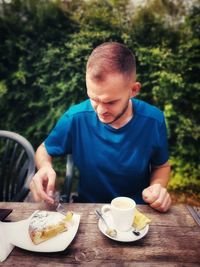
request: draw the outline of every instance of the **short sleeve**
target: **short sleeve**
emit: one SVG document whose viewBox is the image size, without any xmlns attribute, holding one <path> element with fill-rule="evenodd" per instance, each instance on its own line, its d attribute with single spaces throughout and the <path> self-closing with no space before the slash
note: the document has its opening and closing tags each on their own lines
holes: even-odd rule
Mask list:
<svg viewBox="0 0 200 267">
<path fill-rule="evenodd" d="M 163 115 L 163 120 L 162 122 L 158 124 L 156 136 L 158 137 L 156 139 L 157 141 L 152 157 L 151 162 L 152 165 L 161 165 L 167 162 L 169 158 L 168 144 L 167 135 L 167 130 L 165 120 Z"/>
<path fill-rule="evenodd" d="M 72 118 L 68 116 L 67 111 L 59 120 L 56 125 L 45 140 L 44 142 L 45 146 L 46 149 L 49 155 L 54 156 L 58 156 L 65 155 L 69 153 L 71 153 L 71 141 L 72 137 L 71 134 Z"/>
</svg>

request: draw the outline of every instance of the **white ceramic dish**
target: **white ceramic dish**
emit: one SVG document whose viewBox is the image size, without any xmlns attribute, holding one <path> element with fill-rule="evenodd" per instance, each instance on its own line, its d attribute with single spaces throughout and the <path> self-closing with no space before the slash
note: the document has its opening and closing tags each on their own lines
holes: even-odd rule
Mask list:
<svg viewBox="0 0 200 267">
<path fill-rule="evenodd" d="M 68 231 L 63 232 L 52 238 L 37 245 L 34 245 L 31 240 L 28 232 L 29 222 L 32 215 L 27 219 L 16 222 L 2 223 L 1 224 L 4 229 L 5 236 L 8 238 L 8 242 L 16 246 L 26 250 L 38 252 L 55 252 L 62 251 L 67 248 L 74 238 L 77 232 L 79 225 L 80 219 L 80 215 L 76 214 L 74 214 L 71 222 Z"/>
<path fill-rule="evenodd" d="M 110 236 L 106 233 L 106 227 L 104 223 L 103 223 L 101 219 L 99 219 L 98 226 L 101 232 L 106 236 L 111 239 L 116 240 L 114 241 L 127 242 L 131 242 L 136 241 L 142 238 L 147 234 L 149 229 L 149 225 L 147 224 L 145 228 L 140 231 L 140 235 L 138 236 L 132 233 L 133 228 L 129 231 L 125 232 L 117 231 L 117 235 L 115 238 Z M 110 227 L 110 228 L 114 228 L 113 223 L 113 221 L 110 213 L 109 211 L 103 214 L 103 215 L 106 221 Z"/>
</svg>

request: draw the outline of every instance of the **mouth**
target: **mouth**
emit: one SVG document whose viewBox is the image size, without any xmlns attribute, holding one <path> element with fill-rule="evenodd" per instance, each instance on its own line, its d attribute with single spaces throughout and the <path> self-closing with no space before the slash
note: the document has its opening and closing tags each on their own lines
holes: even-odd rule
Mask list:
<svg viewBox="0 0 200 267">
<path fill-rule="evenodd" d="M 98 117 L 101 119 L 106 119 L 110 117 L 112 115 L 108 114 L 98 114 Z"/>
</svg>

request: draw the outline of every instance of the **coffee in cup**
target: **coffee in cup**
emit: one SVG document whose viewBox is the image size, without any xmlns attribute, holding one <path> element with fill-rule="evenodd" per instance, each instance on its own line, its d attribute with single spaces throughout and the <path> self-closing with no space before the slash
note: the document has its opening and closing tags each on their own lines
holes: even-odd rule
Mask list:
<svg viewBox="0 0 200 267">
<path fill-rule="evenodd" d="M 135 202 L 133 199 L 126 197 L 116 197 L 118 198 L 114 198 L 109 205 L 107 204 L 102 207 L 102 213 L 109 211 L 111 212 L 111 214 L 113 221 L 114 227 L 117 229 L 115 230 L 123 231 L 127 231 L 131 229 L 134 219 L 136 203 Z"/>
</svg>

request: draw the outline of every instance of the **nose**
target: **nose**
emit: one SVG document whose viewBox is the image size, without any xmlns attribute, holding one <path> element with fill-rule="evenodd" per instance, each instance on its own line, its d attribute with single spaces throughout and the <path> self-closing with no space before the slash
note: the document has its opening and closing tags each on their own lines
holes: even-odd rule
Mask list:
<svg viewBox="0 0 200 267">
<path fill-rule="evenodd" d="M 102 103 L 98 103 L 96 110 L 98 114 L 103 114 L 107 112 L 107 108 L 106 108 L 105 104 Z"/>
</svg>

